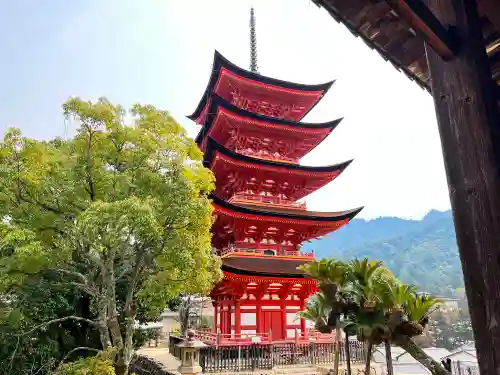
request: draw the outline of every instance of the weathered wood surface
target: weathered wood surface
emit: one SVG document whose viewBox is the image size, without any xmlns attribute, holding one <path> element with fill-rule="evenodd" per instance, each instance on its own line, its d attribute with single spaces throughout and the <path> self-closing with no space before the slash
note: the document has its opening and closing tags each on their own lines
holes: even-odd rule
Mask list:
<svg viewBox="0 0 500 375">
<path fill-rule="evenodd" d="M 336 20 L 343 23 L 353 34 L 362 38 L 369 47 L 377 50 L 384 59 L 388 60 L 413 80 L 426 89 L 430 89 L 430 77 L 425 52 L 424 39 L 411 26 L 411 20 L 406 18 L 404 14 L 398 14 L 397 9 L 394 4 L 403 0 L 311 0 L 316 4 L 324 8 Z M 496 82 L 500 84 L 500 58 L 495 59 L 495 55 L 500 52 L 500 0 L 480 0 L 481 26 L 487 45 L 488 56 L 492 59 L 491 68 L 491 74 Z M 445 27 L 448 24 L 442 22 Z"/>
<path fill-rule="evenodd" d="M 444 62 L 431 48 L 427 48 L 427 60 L 432 79 L 431 83 L 441 139 L 459 250 L 475 339 L 481 375 L 500 375 L 500 138 L 499 134 L 500 118 L 495 96 L 495 88 L 489 72 L 488 59 L 486 55 L 482 38 L 482 28 L 474 0 L 427 0 L 428 5 L 443 23 L 454 25 L 461 44 L 460 52 L 451 62 Z"/>
</svg>

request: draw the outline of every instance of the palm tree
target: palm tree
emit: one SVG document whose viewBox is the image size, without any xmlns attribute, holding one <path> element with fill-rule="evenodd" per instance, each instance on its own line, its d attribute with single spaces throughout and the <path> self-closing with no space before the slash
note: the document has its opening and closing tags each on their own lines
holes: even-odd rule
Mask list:
<svg viewBox="0 0 500 375">
<path fill-rule="evenodd" d="M 429 295 L 414 293 L 403 305 L 404 318 L 396 328 L 392 336 L 392 341 L 404 349 L 414 358 L 436 375 L 449 375 L 449 372 L 439 363 L 427 355 L 411 338 L 422 334 L 426 325 L 429 323 L 430 315 L 437 309 L 440 302 L 439 299 Z"/>
<path fill-rule="evenodd" d="M 429 316 L 436 307 L 439 301 L 435 298 L 424 295 L 418 295 L 414 286 L 406 285 L 399 282 L 390 271 L 383 267 L 382 262 L 370 261 L 366 258 L 361 260 L 357 259 L 351 261 L 347 264 L 333 260 L 322 260 L 318 262 L 313 262 L 303 268 L 312 278 L 316 279 L 329 307 L 331 308 L 329 317 L 326 325 L 326 329 L 340 328 L 340 315 L 344 315 L 345 321 L 343 322 L 345 334 L 357 335 L 358 339 L 367 343 L 367 349 L 365 373 L 369 375 L 370 369 L 372 349 L 374 345 L 385 344 L 388 373 L 392 375 L 392 367 L 391 344 L 396 344 L 402 347 L 411 355 L 436 375 L 450 375 L 447 371 L 438 363 L 428 356 L 413 342 L 412 338 L 421 334 L 429 320 Z"/>
<path fill-rule="evenodd" d="M 309 321 L 314 322 L 316 330 L 323 333 L 328 333 L 328 328 L 327 323 L 330 310 L 327 305 L 324 295 L 320 292 L 309 299 L 309 302 L 305 310 L 299 312 L 298 314 L 300 318 L 305 319 Z"/>
<path fill-rule="evenodd" d="M 326 322 L 326 326 L 322 327 L 325 332 L 331 332 L 335 329 L 335 347 L 334 374 L 338 374 L 340 357 L 341 327 L 340 317 L 346 308 L 342 296 L 342 291 L 348 281 L 348 268 L 346 264 L 340 261 L 329 259 L 322 259 L 322 260 L 309 263 L 301 267 L 305 272 L 318 281 L 318 285 L 321 292 L 320 294 L 325 307 L 325 312 L 328 311 L 328 318 Z M 317 329 L 321 332 L 321 329 Z"/>
<path fill-rule="evenodd" d="M 348 278 L 349 282 L 346 288 L 349 298 L 354 304 L 350 310 L 349 318 L 352 329 L 356 332 L 359 340 L 367 343 L 365 366 L 365 375 L 370 375 L 371 359 L 373 346 L 385 341 L 388 336 L 384 313 L 380 306 L 379 280 L 383 280 L 388 271 L 382 267 L 382 262 L 370 261 L 366 258 L 362 260 L 356 259 L 349 262 Z"/>
<path fill-rule="evenodd" d="M 377 281 L 377 283 L 386 317 L 387 327 L 391 335 L 387 336 L 384 342 L 386 355 L 387 371 L 388 375 L 393 375 L 393 368 L 391 348 L 391 341 L 392 335 L 395 331 L 398 325 L 402 323 L 404 314 L 403 308 L 407 303 L 415 294 L 417 290 L 415 286 L 403 284 L 398 281 L 394 278 L 383 277 Z"/>
</svg>

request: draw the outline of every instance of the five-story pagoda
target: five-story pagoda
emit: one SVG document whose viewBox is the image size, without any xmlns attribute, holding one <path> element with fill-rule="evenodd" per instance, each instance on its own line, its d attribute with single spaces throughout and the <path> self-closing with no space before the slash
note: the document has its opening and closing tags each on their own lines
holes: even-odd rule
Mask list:
<svg viewBox="0 0 500 375">
<path fill-rule="evenodd" d="M 297 339 L 297 331 L 302 339 L 308 337 L 304 319 L 297 320 L 297 312 L 303 309 L 308 297 L 317 291 L 316 282 L 306 277 L 297 267 L 314 259 L 314 254 L 301 252 L 300 247 L 302 242 L 333 232 L 351 220 L 361 209 L 339 212 L 311 212 L 299 200 L 333 180 L 349 165 L 350 161 L 329 166 L 317 167 L 299 165 L 299 160 L 327 137 L 341 120 L 317 124 L 301 122 L 302 118 L 313 108 L 333 84 L 307 85 L 288 82 L 262 76 L 257 71 L 253 9 L 251 15 L 251 58 L 250 71 L 239 68 L 216 51 L 209 83 L 197 108 L 189 118 L 202 126 L 196 140 L 204 154 L 204 164 L 214 172 L 217 187 L 212 195 L 215 219 L 213 226 L 213 246 L 222 258 L 223 280 L 215 286 L 211 294 L 214 306 L 214 331 L 225 341 L 237 341 L 247 337 L 256 337 L 256 341 Z"/>
</svg>

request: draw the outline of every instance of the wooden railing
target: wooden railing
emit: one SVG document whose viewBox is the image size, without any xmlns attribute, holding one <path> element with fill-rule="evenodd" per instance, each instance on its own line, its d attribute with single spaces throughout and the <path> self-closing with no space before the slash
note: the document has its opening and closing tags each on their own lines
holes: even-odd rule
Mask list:
<svg viewBox="0 0 500 375">
<path fill-rule="evenodd" d="M 256 244 L 242 243 L 237 244 L 233 244 L 227 247 L 223 248 L 220 252 L 221 256 L 236 252 L 252 254 L 258 255 L 279 256 L 298 256 L 310 258 L 314 258 L 314 251 L 309 252 L 298 250 L 292 249 L 288 246 L 260 244 L 258 248 L 256 247 L 250 247 L 252 246 L 256 246 Z M 276 253 L 272 255 L 265 252 L 270 250 Z"/>
<path fill-rule="evenodd" d="M 264 369 L 271 369 L 276 366 L 307 364 L 327 364 L 334 363 L 336 342 L 311 342 L 276 342 L 254 343 L 241 343 L 225 346 L 211 345 L 200 350 L 200 364 L 204 372 L 234 371 Z M 365 347 L 363 343 L 356 341 L 349 341 L 351 363 L 364 363 L 365 357 Z M 178 358 L 180 353 L 175 347 L 179 342 L 179 338 L 170 336 L 170 353 Z M 346 363 L 346 357 L 344 341 L 339 345 L 340 363 Z"/>
<path fill-rule="evenodd" d="M 195 335 L 196 339 L 197 339 L 206 343 L 218 346 L 230 345 L 234 345 L 236 344 L 240 345 L 249 344 L 267 343 L 271 342 L 269 333 L 255 334 L 238 334 L 240 335 L 232 334 L 227 334 L 215 333 L 210 331 L 204 330 L 197 330 Z"/>
<path fill-rule="evenodd" d="M 305 202 L 301 202 L 293 201 L 289 199 L 284 199 L 280 197 L 274 196 L 270 196 L 257 194 L 245 193 L 235 193 L 228 201 L 232 203 L 245 202 L 256 204 L 279 206 L 285 208 L 305 210 L 307 207 Z"/>
</svg>

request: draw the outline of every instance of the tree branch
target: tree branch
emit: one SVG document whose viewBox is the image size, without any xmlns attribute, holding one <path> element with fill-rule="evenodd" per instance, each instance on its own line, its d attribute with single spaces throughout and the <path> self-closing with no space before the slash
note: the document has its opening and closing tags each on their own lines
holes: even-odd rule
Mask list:
<svg viewBox="0 0 500 375">
<path fill-rule="evenodd" d="M 13 362 L 19 346 L 20 338 L 19 336 L 17 339 L 16 346 L 12 354 L 9 366 L 9 373 L 11 373 L 12 369 Z"/>
<path fill-rule="evenodd" d="M 84 322 L 95 327 L 97 327 L 97 323 L 92 320 L 80 317 L 74 316 L 67 316 L 67 317 L 55 319 L 48 321 L 36 326 L 30 330 L 14 336 L 20 337 L 23 336 L 28 335 L 41 328 L 48 326 L 52 324 L 58 323 L 70 320 L 72 320 L 80 322 Z"/>
<path fill-rule="evenodd" d="M 51 268 L 47 270 L 49 271 L 58 272 L 69 276 L 73 276 L 77 278 L 84 284 L 88 284 L 88 280 L 87 279 L 83 274 L 76 271 L 72 271 L 63 269 L 55 268 Z"/>
</svg>

